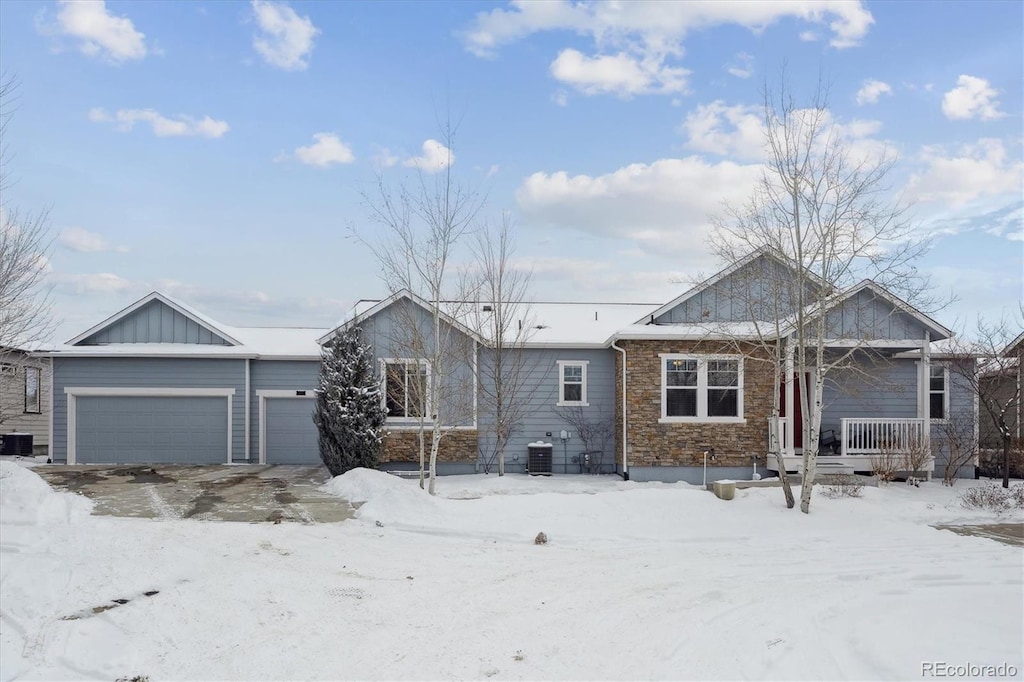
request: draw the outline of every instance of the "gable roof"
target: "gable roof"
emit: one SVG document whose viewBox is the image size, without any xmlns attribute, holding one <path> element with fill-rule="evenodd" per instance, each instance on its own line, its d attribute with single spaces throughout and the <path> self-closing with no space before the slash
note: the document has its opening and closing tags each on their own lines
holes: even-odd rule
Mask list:
<svg viewBox="0 0 1024 682">
<path fill-rule="evenodd" d="M 769 247 L 763 247 L 751 252 L 742 258 L 702 281 L 696 284 L 679 296 L 654 310 L 645 317 L 634 321 L 635 324 L 642 324 L 651 319 L 659 317 L 687 300 L 712 287 L 749 264 L 762 257 L 770 259 L 787 268 L 792 269 L 792 263 L 777 250 Z M 813 283 L 819 286 L 829 287 L 828 283 L 813 272 L 807 272 L 808 276 Z"/>
<path fill-rule="evenodd" d="M 224 330 L 224 326 L 192 308 L 161 293 L 154 291 L 70 340 L 66 342 L 65 346 L 75 346 L 97 333 L 113 325 L 153 301 L 157 301 L 169 307 L 204 328 L 222 338 L 232 346 L 238 346 L 243 345 L 240 341 Z"/>
<path fill-rule="evenodd" d="M 1016 354 L 1019 348 L 1024 341 L 1024 332 L 1023 332 L 1007 345 L 1003 351 L 1003 356 L 1010 356 Z"/>
<path fill-rule="evenodd" d="M 952 337 L 954 332 L 877 283 L 869 279 L 865 279 L 844 290 L 837 293 L 825 302 L 825 310 L 826 314 L 862 291 L 867 290 L 871 291 L 874 295 L 887 301 L 899 311 L 909 315 L 915 319 L 931 332 L 937 333 L 937 337 L 931 339 L 935 341 Z M 784 333 L 789 334 L 795 331 L 796 323 L 793 315 L 789 320 L 789 330 Z"/>
<path fill-rule="evenodd" d="M 407 300 L 428 312 L 432 310 L 432 304 L 420 296 L 406 289 L 403 289 L 378 302 L 366 301 L 360 301 L 352 310 L 347 318 L 339 322 L 328 332 L 316 340 L 319 345 L 325 344 L 338 334 L 353 326 L 357 326 L 364 321 L 378 314 L 400 300 Z M 461 321 L 442 310 L 439 315 L 443 321 L 456 329 L 479 342 L 485 342 L 481 335 Z M 373 303 L 370 307 L 361 310 L 362 304 L 368 304 Z"/>
</svg>

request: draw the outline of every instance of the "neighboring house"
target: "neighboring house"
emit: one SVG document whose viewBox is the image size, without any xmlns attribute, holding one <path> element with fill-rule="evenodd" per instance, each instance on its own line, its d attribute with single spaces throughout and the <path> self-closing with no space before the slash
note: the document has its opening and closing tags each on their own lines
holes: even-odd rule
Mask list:
<svg viewBox="0 0 1024 682">
<path fill-rule="evenodd" d="M 388 416 L 382 466 L 389 469 L 415 469 L 419 458 L 418 416 L 436 414 L 445 431 L 439 455 L 438 473 L 478 472 L 489 448 L 493 416 L 484 401 L 494 349 L 478 321 L 494 302 L 445 304 L 441 334 L 459 350 L 442 375 L 410 350 L 403 333 L 430 322 L 430 304 L 404 291 L 381 301 L 361 302 L 345 322 L 330 330 L 260 329 L 226 327 L 159 293 L 152 294 L 73 339 L 54 353 L 54 459 L 71 462 L 318 462 L 311 416 L 319 347 L 350 326 L 358 326 L 377 357 Z M 795 471 L 800 465 L 799 397 L 794 381 L 776 382 L 762 342 L 768 328 L 786 345 L 796 298 L 772 287 L 790 278 L 785 261 L 769 253 L 756 253 L 664 304 L 531 303 L 520 318 L 529 333 L 512 351 L 520 358 L 522 377 L 515 400 L 523 407 L 504 454 L 508 472 L 525 471 L 531 442 L 552 443 L 554 472 L 613 471 L 635 480 L 701 481 L 705 451 L 714 450 L 709 477 L 749 477 L 754 467 L 775 469 L 774 457 L 768 458 L 770 431 L 778 433 L 786 467 Z M 864 282 L 831 296 L 826 316 L 830 353 L 852 353 L 853 368 L 827 375 L 822 428 L 834 432 L 837 446 L 819 458 L 824 468 L 865 472 L 878 452 L 912 446 L 942 447 L 935 425 L 955 414 L 976 415 L 973 400 L 931 353 L 932 343 L 949 337 L 950 331 L 875 284 Z M 576 425 L 581 419 L 612 434 L 586 458 Z M 424 405 L 424 389 L 431 381 L 445 382 L 450 405 Z M 771 419 L 774 396 L 780 399 L 781 418 Z M 760 323 L 771 312 L 781 321 L 777 325 Z M 789 352 L 784 376 L 794 376 Z"/>
<path fill-rule="evenodd" d="M 1000 366 L 999 370 L 986 372 L 983 365 L 979 379 L 979 390 L 984 394 L 992 397 L 994 404 L 1007 407 L 1007 421 L 1011 434 L 1010 473 L 1012 477 L 1024 477 L 1024 444 L 1022 440 L 1024 424 L 1024 396 L 1021 392 L 1024 385 L 1024 333 L 1020 333 L 1002 352 L 1003 359 L 993 364 Z M 1002 437 L 990 414 L 982 407 L 978 413 L 979 439 L 981 454 L 981 466 L 983 475 L 1001 477 L 1003 469 L 1003 446 Z"/>
<path fill-rule="evenodd" d="M 12 433 L 32 434 L 33 452 L 38 455 L 47 454 L 49 440 L 49 405 L 51 380 L 50 359 L 39 357 L 20 349 L 0 348 L 0 435 Z"/>
</svg>

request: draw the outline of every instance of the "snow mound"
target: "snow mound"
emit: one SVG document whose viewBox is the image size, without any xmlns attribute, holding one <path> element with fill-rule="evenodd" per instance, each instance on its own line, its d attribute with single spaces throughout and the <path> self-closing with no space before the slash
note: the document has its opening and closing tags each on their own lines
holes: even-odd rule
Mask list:
<svg viewBox="0 0 1024 682">
<path fill-rule="evenodd" d="M 358 468 L 345 473 L 324 484 L 323 489 L 327 492 L 344 498 L 353 504 L 360 505 L 355 513 L 355 517 L 361 520 L 378 522 L 382 524 L 435 518 L 439 507 L 445 500 L 432 496 L 419 488 L 418 480 L 404 479 L 383 472 L 362 468 Z"/>
<path fill-rule="evenodd" d="M 27 526 L 66 523 L 77 517 L 90 515 L 93 507 L 92 501 L 77 494 L 55 491 L 38 475 L 29 469 L 13 462 L 0 461 L 0 519 L 4 525 L 14 525 Z"/>
<path fill-rule="evenodd" d="M 362 503 L 389 494 L 400 494 L 418 487 L 418 482 L 402 479 L 396 476 L 379 471 L 366 468 L 356 468 L 334 478 L 323 485 L 322 489 L 332 494 L 342 497 L 353 503 Z"/>
</svg>

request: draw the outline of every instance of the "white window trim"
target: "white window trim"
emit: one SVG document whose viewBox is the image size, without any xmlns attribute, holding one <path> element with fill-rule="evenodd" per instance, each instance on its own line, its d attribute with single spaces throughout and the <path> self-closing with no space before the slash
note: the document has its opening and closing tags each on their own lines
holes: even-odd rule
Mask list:
<svg viewBox="0 0 1024 682">
<path fill-rule="evenodd" d="M 928 413 L 929 421 L 934 424 L 940 424 L 949 422 L 950 411 L 950 375 L 948 365 L 928 364 L 928 375 L 926 378 L 926 387 L 927 399 L 925 407 Z M 930 413 L 931 399 L 933 392 L 931 388 L 931 378 L 930 374 L 931 370 L 937 368 L 941 368 L 943 372 L 943 417 L 939 418 L 933 418 Z"/>
<path fill-rule="evenodd" d="M 255 392 L 258 399 L 258 420 L 259 424 L 258 435 L 258 463 L 262 465 L 266 464 L 266 399 L 316 399 L 316 391 L 312 389 L 284 390 L 277 389 L 260 389 Z"/>
<path fill-rule="evenodd" d="M 42 414 L 42 394 L 43 372 L 42 368 L 33 366 L 25 366 L 25 373 L 23 387 L 23 413 L 34 415 Z M 28 397 L 28 387 L 29 377 L 34 371 L 36 378 L 36 397 L 34 410 L 29 410 Z"/>
<path fill-rule="evenodd" d="M 588 367 L 589 361 L 571 360 L 557 360 L 558 374 L 558 400 L 555 406 L 570 406 L 589 407 L 588 396 Z M 581 367 L 581 401 L 566 401 L 564 395 L 564 366 L 577 366 Z"/>
<path fill-rule="evenodd" d="M 227 401 L 227 427 L 226 432 L 227 453 L 226 464 L 232 464 L 233 407 L 232 402 L 236 390 L 232 388 L 182 388 L 136 387 L 129 388 L 115 387 L 65 387 L 64 391 L 67 397 L 67 464 L 76 464 L 77 397 L 109 397 L 225 397 Z"/>
<path fill-rule="evenodd" d="M 387 411 L 387 382 L 386 368 L 388 364 L 420 364 L 426 368 L 427 394 L 424 398 L 424 422 L 431 422 L 432 408 L 430 400 L 431 392 L 432 370 L 430 361 L 426 359 L 408 358 L 380 358 L 380 379 L 381 401 L 382 407 Z M 388 416 L 385 421 L 386 425 L 408 425 L 419 424 L 420 417 L 394 417 Z"/>
<path fill-rule="evenodd" d="M 659 353 L 661 368 L 661 414 L 658 423 L 702 423 L 745 424 L 744 411 L 744 365 L 742 355 L 727 355 L 681 354 Z M 697 405 L 698 416 L 667 416 L 667 362 L 671 360 L 696 360 L 698 364 Z M 738 366 L 737 383 L 737 417 L 707 417 L 707 397 L 708 393 L 707 374 L 707 362 L 715 360 L 725 360 L 736 361 Z"/>
</svg>

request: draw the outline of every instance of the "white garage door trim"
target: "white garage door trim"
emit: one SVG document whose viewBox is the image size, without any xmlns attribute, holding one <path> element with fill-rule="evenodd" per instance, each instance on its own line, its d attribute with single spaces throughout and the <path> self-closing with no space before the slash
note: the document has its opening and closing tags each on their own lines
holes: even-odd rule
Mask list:
<svg viewBox="0 0 1024 682">
<path fill-rule="evenodd" d="M 236 390 L 232 388 L 171 388 L 149 387 L 122 388 L 118 387 L 65 387 L 64 391 L 67 396 L 67 461 L 68 465 L 76 463 L 77 397 L 94 397 L 98 396 L 113 397 L 225 397 L 227 401 L 227 431 L 226 435 L 227 451 L 227 464 L 232 464 L 232 400 Z"/>
<path fill-rule="evenodd" d="M 258 398 L 259 443 L 258 448 L 258 462 L 261 466 L 266 464 L 266 399 L 271 398 L 315 399 L 317 393 L 312 389 L 287 390 L 277 389 L 263 389 L 255 391 Z"/>
</svg>

